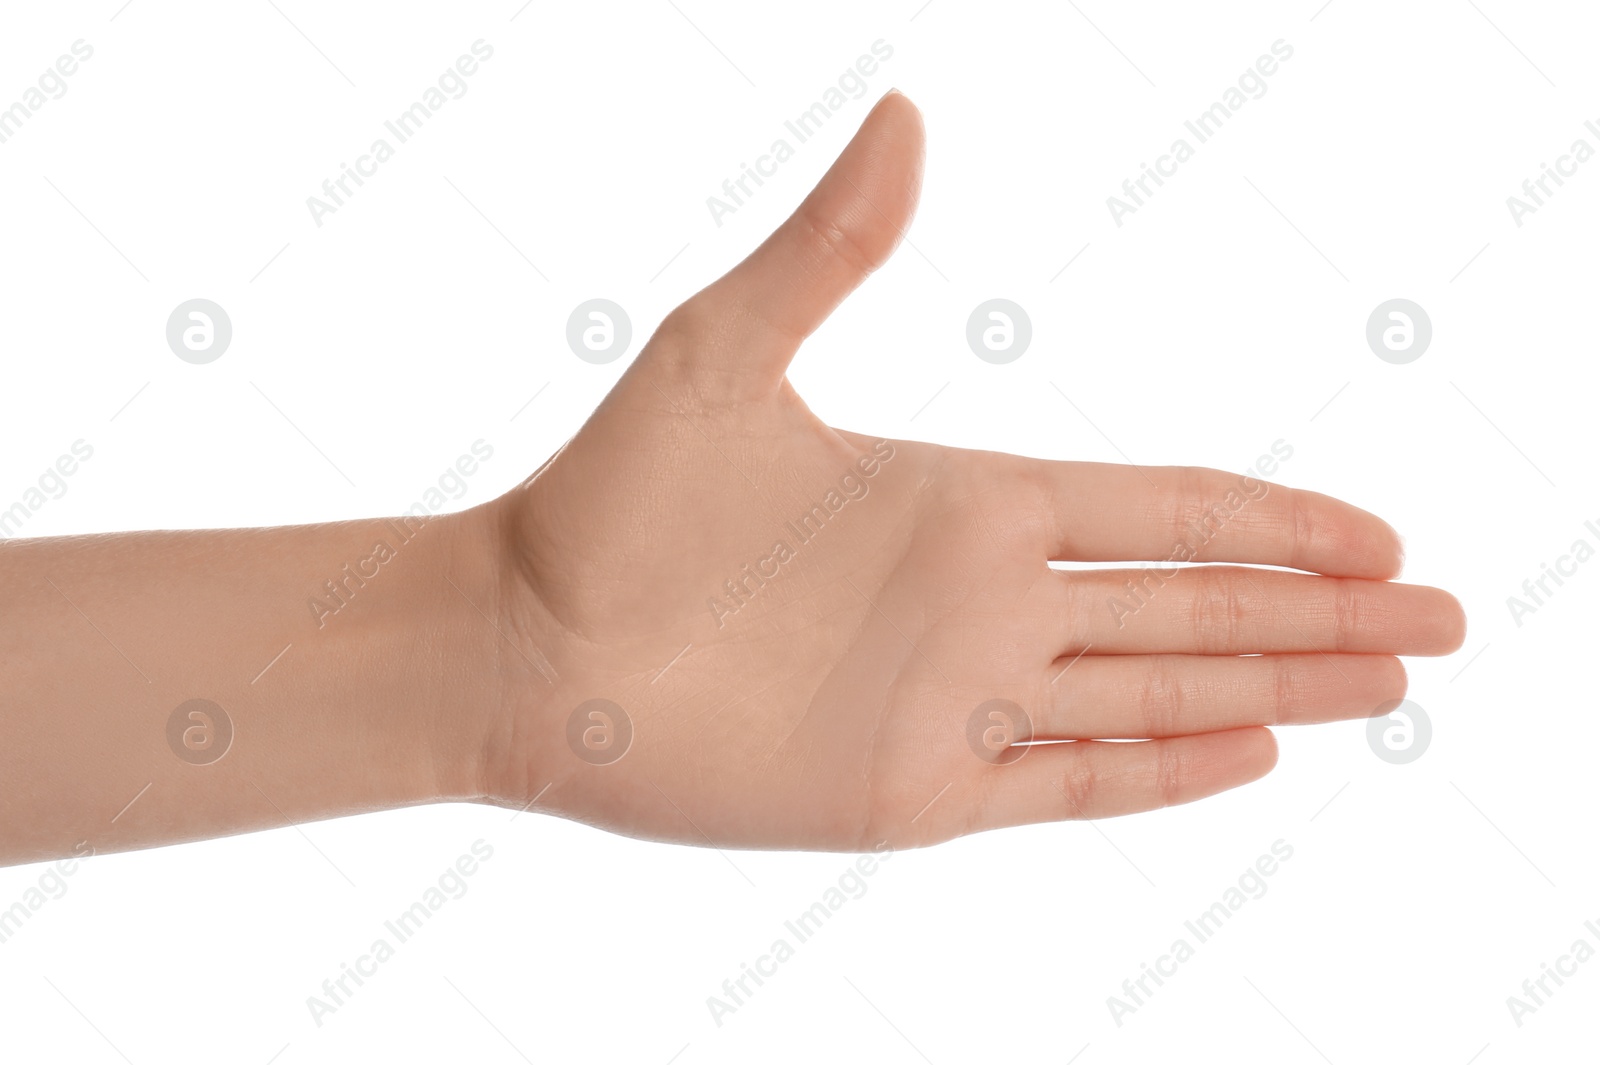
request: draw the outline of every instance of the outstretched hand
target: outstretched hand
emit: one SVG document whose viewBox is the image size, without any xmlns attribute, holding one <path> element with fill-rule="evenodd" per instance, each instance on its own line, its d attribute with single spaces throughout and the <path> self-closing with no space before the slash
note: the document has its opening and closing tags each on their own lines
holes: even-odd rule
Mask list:
<svg viewBox="0 0 1600 1065">
<path fill-rule="evenodd" d="M 1270 725 L 1366 717 L 1406 692 L 1399 655 L 1447 654 L 1463 642 L 1464 615 L 1447 592 L 1393 583 L 1403 554 L 1395 531 L 1373 515 L 1326 496 L 1207 469 L 1045 461 L 896 441 L 830 428 L 814 416 L 784 376 L 800 345 L 896 247 L 917 203 L 923 159 L 922 120 L 905 96 L 890 93 L 794 215 L 740 265 L 671 313 L 583 429 L 521 487 L 474 513 L 495 545 L 501 691 L 485 736 L 481 788 L 494 803 L 543 810 L 635 836 L 721 846 L 839 849 L 918 846 L 1004 825 L 1124 814 L 1202 798 L 1262 777 L 1277 760 Z M 1162 562 L 1160 567 L 1054 569 L 1049 562 Z M 1169 560 L 1243 565 L 1175 566 Z"/>
</svg>

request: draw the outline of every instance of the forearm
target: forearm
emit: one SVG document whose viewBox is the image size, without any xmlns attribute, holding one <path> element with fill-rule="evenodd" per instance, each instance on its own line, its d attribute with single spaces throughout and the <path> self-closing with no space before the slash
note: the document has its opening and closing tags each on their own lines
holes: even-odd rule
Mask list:
<svg viewBox="0 0 1600 1065">
<path fill-rule="evenodd" d="M 0 551 L 0 865 L 66 856 L 85 843 L 98 852 L 153 846 L 427 801 L 480 798 L 484 711 L 498 696 L 494 579 L 487 523 L 468 514 L 427 519 L 382 519 L 282 528 L 138 533 L 7 542 Z"/>
</svg>

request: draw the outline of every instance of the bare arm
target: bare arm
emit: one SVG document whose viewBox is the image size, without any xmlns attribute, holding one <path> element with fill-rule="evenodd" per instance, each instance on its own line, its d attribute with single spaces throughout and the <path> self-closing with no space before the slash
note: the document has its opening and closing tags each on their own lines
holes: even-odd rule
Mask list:
<svg viewBox="0 0 1600 1065">
<path fill-rule="evenodd" d="M 671 313 L 582 430 L 529 480 L 484 508 L 431 521 L 411 538 L 386 520 L 285 529 L 143 534 L 17 543 L 0 548 L 0 651 L 5 680 L 0 728 L 0 862 L 159 844 L 417 802 L 470 799 L 554 813 L 636 836 L 729 847 L 897 850 L 1014 824 L 1124 814 L 1197 799 L 1258 779 L 1276 764 L 1271 726 L 1370 717 L 1406 692 L 1400 655 L 1447 654 L 1462 645 L 1465 617 L 1447 592 L 1400 584 L 1401 541 L 1380 518 L 1335 499 L 1218 470 L 1050 461 L 875 438 L 828 427 L 808 409 L 785 375 L 802 342 L 898 245 L 920 191 L 923 126 L 904 96 L 887 96 L 798 211 L 735 269 Z M 1122 568 L 1058 569 L 1051 562 L 1121 562 Z M 224 748 L 216 736 L 224 713 L 234 735 Z"/>
<path fill-rule="evenodd" d="M 97 852 L 152 846 L 426 801 L 481 797 L 477 775 L 485 709 L 498 699 L 493 626 L 478 611 L 494 607 L 487 579 L 491 557 L 470 514 L 265 529 L 139 533 L 10 542 L 0 546 L 0 673 L 5 679 L 0 717 L 0 863 L 19 863 L 66 855 L 85 842 Z M 381 563 L 374 556 L 380 544 L 392 553 Z"/>
</svg>

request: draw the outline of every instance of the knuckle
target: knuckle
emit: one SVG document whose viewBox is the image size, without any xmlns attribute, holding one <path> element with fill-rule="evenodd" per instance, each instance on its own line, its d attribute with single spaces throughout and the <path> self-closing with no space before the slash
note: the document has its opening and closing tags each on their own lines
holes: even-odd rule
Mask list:
<svg viewBox="0 0 1600 1065">
<path fill-rule="evenodd" d="M 1091 641 L 1091 610 L 1106 610 L 1104 605 L 1090 600 L 1085 583 L 1070 571 L 1052 570 L 1047 575 L 1052 594 L 1046 596 L 1044 610 L 1049 614 L 1063 654 L 1074 654 Z"/>
<path fill-rule="evenodd" d="M 802 237 L 826 257 L 838 258 L 852 270 L 864 275 L 872 272 L 876 266 L 876 260 L 860 243 L 854 233 L 831 216 L 825 216 L 803 207 L 795 216 Z"/>
<path fill-rule="evenodd" d="M 1068 805 L 1068 817 L 1074 819 L 1089 819 L 1093 817 L 1100 788 L 1099 774 L 1095 761 L 1086 749 L 1075 752 L 1078 756 L 1071 759 L 1062 779 L 1062 790 Z"/>
<path fill-rule="evenodd" d="M 1363 619 L 1359 592 L 1356 583 L 1346 579 L 1337 579 L 1332 591 L 1331 604 L 1331 628 L 1330 641 L 1334 652 L 1344 652 L 1351 646 L 1353 635 L 1358 632 Z"/>
<path fill-rule="evenodd" d="M 1204 508 L 1205 490 L 1203 470 L 1193 467 L 1180 467 L 1175 476 L 1175 490 L 1167 515 L 1168 533 L 1174 543 L 1183 543 L 1188 541 L 1192 524 L 1202 515 Z"/>
<path fill-rule="evenodd" d="M 1286 555 L 1290 565 L 1297 565 L 1306 559 L 1309 554 L 1315 533 L 1311 511 L 1302 493 L 1290 490 L 1283 490 L 1285 515 L 1284 522 L 1285 536 L 1287 540 Z"/>
<path fill-rule="evenodd" d="M 710 333 L 715 320 L 704 294 L 697 294 L 677 306 L 663 318 L 655 333 L 655 340 L 665 346 L 688 349 L 702 342 Z"/>
<path fill-rule="evenodd" d="M 1143 677 L 1136 698 L 1137 711 L 1144 728 L 1144 735 L 1153 736 L 1171 735 L 1181 731 L 1187 704 L 1187 695 L 1184 684 L 1178 677 L 1171 659 L 1162 656 L 1155 658 Z"/>
<path fill-rule="evenodd" d="M 694 414 L 725 406 L 739 383 L 739 373 L 716 353 L 728 344 L 729 316 L 721 297 L 712 295 L 708 290 L 695 295 L 669 312 L 657 327 L 641 359 L 651 383 L 666 387 L 664 394 L 676 413 Z"/>
<path fill-rule="evenodd" d="M 1239 582 L 1231 572 L 1225 569 L 1200 567 L 1194 570 L 1196 583 L 1191 610 L 1191 619 L 1202 653 L 1213 654 L 1225 653 L 1241 646 L 1249 610 L 1240 595 Z"/>
<path fill-rule="evenodd" d="M 1175 744 L 1164 743 L 1157 746 L 1154 787 L 1157 800 L 1162 807 L 1174 805 L 1181 801 L 1185 771 L 1185 758 Z"/>
<path fill-rule="evenodd" d="M 1272 705 L 1268 716 L 1270 723 L 1277 723 L 1301 709 L 1307 698 L 1308 679 L 1299 662 L 1291 657 L 1283 657 L 1275 660 L 1272 676 Z"/>
<path fill-rule="evenodd" d="M 1181 467 L 1176 476 L 1175 494 L 1168 513 L 1169 532 L 1174 543 L 1191 545 L 1196 560 L 1205 558 L 1211 539 L 1220 534 L 1230 518 L 1230 510 L 1225 501 L 1232 488 L 1228 475 L 1213 469 L 1202 467 Z"/>
<path fill-rule="evenodd" d="M 703 296 L 695 296 L 674 308 L 660 321 L 649 342 L 649 364 L 671 379 L 693 380 L 699 360 L 698 353 L 703 350 L 708 340 L 712 335 L 713 317 Z"/>
</svg>

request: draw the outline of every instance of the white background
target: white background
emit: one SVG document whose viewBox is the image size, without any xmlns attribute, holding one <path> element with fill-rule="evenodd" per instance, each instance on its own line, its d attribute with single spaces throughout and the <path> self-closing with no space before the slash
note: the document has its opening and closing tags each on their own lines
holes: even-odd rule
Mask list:
<svg viewBox="0 0 1600 1065">
<path fill-rule="evenodd" d="M 848 869 L 845 855 L 734 853 L 645 844 L 547 818 L 463 805 L 410 810 L 91 861 L 0 952 L 4 1058 L 97 1061 L 594 1060 L 697 1063 L 772 1060 L 1111 1062 L 1186 1060 L 1506 1062 L 1591 1057 L 1600 963 L 1590 962 L 1519 1028 L 1505 1002 L 1600 917 L 1592 823 L 1597 562 L 1516 625 L 1505 602 L 1600 519 L 1592 470 L 1598 160 L 1517 227 L 1505 201 L 1600 117 L 1595 13 L 1583 5 L 1345 0 L 1244 4 L 726 3 L 340 5 L 97 0 L 96 4 L 5 6 L 0 34 L 0 107 L 11 103 L 80 38 L 95 54 L 0 150 L 1 508 L 81 437 L 95 454 L 27 526 L 28 535 L 305 522 L 403 511 L 478 437 L 496 449 L 455 507 L 485 501 L 519 481 L 575 430 L 667 309 L 739 259 L 799 200 L 883 91 L 896 84 L 924 109 L 930 138 L 925 196 L 908 245 L 806 346 L 791 379 L 822 417 L 856 431 L 1056 457 L 1245 468 L 1281 438 L 1295 449 L 1278 479 L 1341 496 L 1385 516 L 1408 540 L 1407 580 L 1449 587 L 1466 605 L 1471 629 L 1460 655 L 1411 663 L 1411 697 L 1433 720 L 1432 746 L 1409 766 L 1377 759 L 1359 722 L 1279 732 L 1281 764 L 1265 781 L 1195 805 L 1117 820 L 996 832 L 894 858 L 737 1013 L 714 1025 L 705 1002 Z M 704 202 L 881 38 L 895 50 L 865 91 L 720 228 Z M 304 203 L 480 37 L 495 53 L 416 138 L 319 228 Z M 469 887 L 319 1028 L 305 1004 L 479 838 L 495 848 Z M 1280 38 L 1295 51 L 1254 98 L 1120 229 L 1105 203 Z M 1106 1003 L 1280 838 L 1294 849 L 1267 887 L 1119 1027 Z M 635 323 L 629 358 L 595 367 L 566 349 L 566 315 L 596 295 L 621 303 Z M 1371 309 L 1394 296 L 1418 301 L 1433 319 L 1433 345 L 1409 366 L 1380 362 L 1363 337 Z M 978 361 L 963 336 L 971 308 L 999 295 L 1029 310 L 1033 346 L 1009 366 Z M 235 339 L 212 365 L 181 363 L 165 345 L 166 316 L 194 296 L 226 307 Z M 20 898 L 46 867 L 0 869 L 0 908 Z"/>
</svg>

